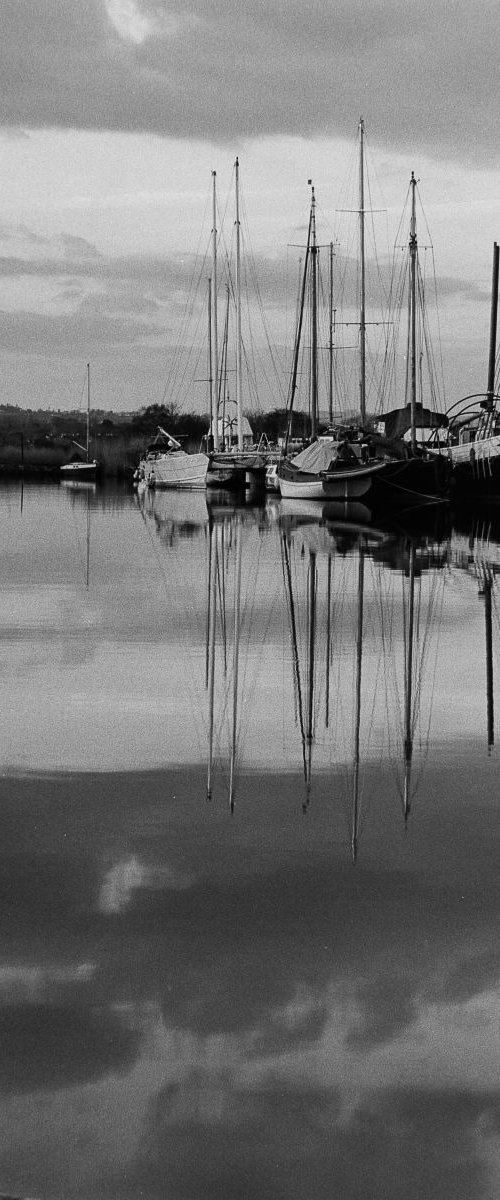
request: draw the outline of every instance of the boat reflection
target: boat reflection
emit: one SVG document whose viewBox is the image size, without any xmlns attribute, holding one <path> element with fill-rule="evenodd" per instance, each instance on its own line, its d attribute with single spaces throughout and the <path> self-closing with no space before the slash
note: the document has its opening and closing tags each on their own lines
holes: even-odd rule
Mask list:
<svg viewBox="0 0 500 1200">
<path fill-rule="evenodd" d="M 353 863 L 357 860 L 361 819 L 362 751 L 372 760 L 374 751 L 368 740 L 373 731 L 382 770 L 386 764 L 400 765 L 398 782 L 405 825 L 421 778 L 411 782 L 415 738 L 424 697 L 425 665 L 433 657 L 432 638 L 437 636 L 439 624 L 437 609 L 443 597 L 444 568 L 449 560 L 449 542 L 436 541 L 424 531 L 412 536 L 366 523 L 366 514 L 350 512 L 350 521 L 328 507 L 315 522 L 312 512 L 285 507 L 281 523 L 282 556 L 292 655 L 296 713 L 301 737 L 305 791 L 302 809 L 306 812 L 311 801 L 313 745 L 328 732 L 334 762 L 350 775 L 350 843 Z M 429 680 L 425 736 L 419 743 L 422 765 L 429 742 L 433 685 Z M 348 678 L 352 689 L 350 707 L 345 702 Z M 325 690 L 322 704 L 317 705 L 321 679 Z M 330 714 L 336 711 L 336 728 L 332 728 Z M 300 645 L 300 627 L 304 632 L 302 657 Z M 319 736 L 320 711 L 325 712 Z"/>
<path fill-rule="evenodd" d="M 452 541 L 452 558 L 454 566 L 465 573 L 475 581 L 478 597 L 484 601 L 485 663 L 486 709 L 486 731 L 488 752 L 491 753 L 494 745 L 494 661 L 493 638 L 493 617 L 498 630 L 498 614 L 494 595 L 496 578 L 500 571 L 500 517 L 492 513 L 471 515 L 467 518 L 456 522 Z"/>
<path fill-rule="evenodd" d="M 406 829 L 424 778 L 431 735 L 440 638 L 447 623 L 441 619 L 445 595 L 453 599 L 450 580 L 457 569 L 476 570 L 477 587 L 484 600 L 486 614 L 488 745 L 493 746 L 493 673 L 494 575 L 500 568 L 500 543 L 476 530 L 451 531 L 442 510 L 411 515 L 411 523 L 376 523 L 366 506 L 290 503 L 270 498 L 257 505 L 223 494 L 206 496 L 147 491 L 136 499 L 146 524 L 155 532 L 169 557 L 161 556 L 170 604 L 178 603 L 181 585 L 193 608 L 189 637 L 200 635 L 194 650 L 185 631 L 185 663 L 192 675 L 193 706 L 206 770 L 205 797 L 214 802 L 220 794 L 234 814 L 241 777 L 265 766 L 289 781 L 305 813 L 325 791 L 346 809 L 351 857 L 356 861 L 369 806 L 394 795 Z"/>
<path fill-rule="evenodd" d="M 144 519 L 152 521 L 161 539 L 167 545 L 172 545 L 177 539 L 183 541 L 203 536 L 208 523 L 209 516 L 204 492 L 194 491 L 157 490 L 140 484 L 135 493 L 136 502 Z"/>
</svg>

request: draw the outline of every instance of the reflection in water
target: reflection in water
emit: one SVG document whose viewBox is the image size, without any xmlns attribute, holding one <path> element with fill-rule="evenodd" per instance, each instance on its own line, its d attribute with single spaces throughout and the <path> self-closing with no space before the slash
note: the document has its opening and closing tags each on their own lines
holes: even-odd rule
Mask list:
<svg viewBox="0 0 500 1200">
<path fill-rule="evenodd" d="M 444 593 L 444 571 L 449 555 L 448 543 L 435 542 L 428 536 L 404 535 L 369 527 L 356 521 L 334 520 L 331 511 L 321 523 L 296 511 L 282 517 L 283 569 L 289 620 L 297 714 L 302 744 L 305 796 L 303 807 L 306 812 L 311 798 L 312 750 L 317 735 L 318 707 L 315 696 L 325 669 L 324 728 L 332 742 L 332 751 L 351 741 L 351 853 L 355 862 L 359 847 L 362 726 L 376 733 L 380 758 L 394 759 L 394 731 L 400 729 L 400 760 L 403 765 L 401 792 L 404 818 L 407 822 L 416 786 L 411 787 L 411 771 L 416 729 L 423 704 L 428 703 L 424 738 L 419 741 L 422 770 L 429 740 L 433 690 L 433 677 L 425 695 L 425 667 L 430 657 L 435 664 L 440 612 Z M 302 587 L 306 651 L 303 664 L 299 650 L 299 595 L 293 593 L 298 569 L 292 570 L 292 553 L 303 564 L 306 580 Z M 337 703 L 337 729 L 330 727 L 332 681 Z M 352 681 L 353 694 L 350 709 L 345 702 L 349 677 Z M 366 650 L 370 653 L 369 675 L 363 673 Z M 365 613 L 365 590 L 369 589 L 369 610 Z M 369 739 L 365 736 L 365 754 L 369 752 Z M 335 573 L 340 575 L 335 594 Z M 319 564 L 326 567 L 320 576 Z M 332 668 L 337 660 L 337 674 Z"/>
<path fill-rule="evenodd" d="M 277 1196 L 379 1200 L 496 1200 L 500 1189 L 500 1052 L 495 1034 L 500 1013 L 498 850 L 500 823 L 493 723 L 496 598 L 500 543 L 491 529 L 378 529 L 364 516 L 316 509 L 315 515 L 282 506 L 184 505 L 190 498 L 102 493 L 71 498 L 60 489 L 25 487 L 22 513 L 17 489 L 0 489 L 0 627 L 6 704 L 2 713 L 0 894 L 0 1193 L 84 1200 Z M 85 538 L 89 510 L 91 554 L 88 588 L 74 546 Z M 82 733 L 80 771 L 68 771 L 67 749 L 75 728 Z M 25 742 L 31 733 L 20 772 L 6 769 Z"/>
</svg>

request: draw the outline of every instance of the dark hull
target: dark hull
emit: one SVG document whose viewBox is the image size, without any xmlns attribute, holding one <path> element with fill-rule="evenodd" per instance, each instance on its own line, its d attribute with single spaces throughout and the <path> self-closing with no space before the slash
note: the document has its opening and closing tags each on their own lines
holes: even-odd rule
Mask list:
<svg viewBox="0 0 500 1200">
<path fill-rule="evenodd" d="M 360 499 L 381 512 L 403 510 L 416 506 L 439 503 L 449 496 L 451 469 L 447 458 L 441 455 L 417 456 L 405 459 L 378 459 L 365 463 L 360 463 L 351 469 L 343 467 L 318 474 L 303 472 L 286 460 L 278 465 L 278 476 L 282 496 L 287 499 L 340 500 L 347 502 Z"/>
<path fill-rule="evenodd" d="M 263 488 L 265 483 L 266 459 L 261 455 L 253 453 L 244 453 L 236 454 L 215 452 L 209 455 L 209 461 L 206 482 L 208 487 L 214 487 L 219 489 L 242 490 L 246 487 L 260 484 Z"/>
<path fill-rule="evenodd" d="M 500 456 L 479 459 L 478 461 L 457 463 L 453 464 L 452 487 L 452 495 L 454 504 L 458 507 L 467 507 L 484 503 L 500 505 Z"/>
<path fill-rule="evenodd" d="M 406 509 L 415 506 L 440 503 L 450 497 L 451 467 L 445 455 L 417 456 L 406 459 L 388 462 L 384 470 L 373 478 L 372 502 L 380 509 L 387 508 L 391 510 Z"/>
</svg>

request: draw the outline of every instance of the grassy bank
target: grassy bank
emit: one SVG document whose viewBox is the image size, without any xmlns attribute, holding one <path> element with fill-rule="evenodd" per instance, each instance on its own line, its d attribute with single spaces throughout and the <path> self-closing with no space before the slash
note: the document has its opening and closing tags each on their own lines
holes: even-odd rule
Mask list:
<svg viewBox="0 0 500 1200">
<path fill-rule="evenodd" d="M 70 460 L 72 448 L 64 445 L 41 447 L 28 444 L 21 448 L 18 442 L 0 445 L 0 475 L 21 475 L 39 477 L 58 477 L 62 465 Z M 136 468 L 145 445 L 144 438 L 131 438 L 100 439 L 97 445 L 93 446 L 92 453 L 97 459 L 102 477 L 116 480 L 131 479 Z"/>
</svg>

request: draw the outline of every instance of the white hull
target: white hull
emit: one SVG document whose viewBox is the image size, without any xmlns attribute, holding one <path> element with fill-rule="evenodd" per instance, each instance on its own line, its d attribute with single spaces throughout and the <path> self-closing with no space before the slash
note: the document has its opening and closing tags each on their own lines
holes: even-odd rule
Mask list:
<svg viewBox="0 0 500 1200">
<path fill-rule="evenodd" d="M 346 501 L 363 496 L 371 489 L 373 472 L 366 472 L 352 475 L 341 473 L 336 477 L 331 475 L 327 479 L 318 477 L 314 479 L 284 479 L 278 476 L 279 487 L 282 498 L 287 499 L 316 500 L 323 500 L 334 499 Z"/>
<path fill-rule="evenodd" d="M 477 464 L 488 470 L 492 462 L 500 459 L 500 438 L 497 434 L 489 437 L 475 439 L 469 443 L 457 444 L 449 447 L 449 456 L 453 465 L 460 464 L 473 465 Z"/>
<path fill-rule="evenodd" d="M 80 481 L 91 480 L 95 479 L 98 469 L 98 464 L 95 460 L 90 462 L 82 462 L 76 461 L 72 463 L 65 464 L 61 466 L 60 471 L 62 477 L 67 480 Z"/>
<path fill-rule="evenodd" d="M 148 456 L 139 463 L 139 480 L 143 480 L 149 487 L 162 488 L 205 489 L 208 463 L 208 457 L 201 453 L 189 454 L 181 450 L 173 450 L 154 456 Z"/>
</svg>

